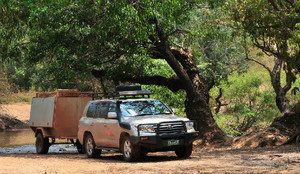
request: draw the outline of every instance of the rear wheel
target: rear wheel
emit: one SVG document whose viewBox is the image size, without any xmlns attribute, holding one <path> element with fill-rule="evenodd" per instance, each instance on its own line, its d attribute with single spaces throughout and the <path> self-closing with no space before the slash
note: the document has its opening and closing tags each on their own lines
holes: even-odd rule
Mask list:
<svg viewBox="0 0 300 174">
<path fill-rule="evenodd" d="M 149 151 L 144 150 L 141 150 L 140 156 L 143 157 L 147 156 L 148 152 Z"/>
<path fill-rule="evenodd" d="M 50 146 L 49 139 L 50 138 L 44 138 L 42 133 L 40 132 L 38 132 L 36 138 L 36 143 L 35 141 L 36 148 L 36 152 L 39 154 L 47 154 Z"/>
<path fill-rule="evenodd" d="M 185 158 L 190 157 L 190 156 L 192 152 L 193 146 L 192 144 L 190 144 L 180 147 L 178 147 L 175 151 L 175 152 L 178 158 L 179 157 L 183 157 Z"/>
<path fill-rule="evenodd" d="M 88 134 L 85 139 L 85 150 L 88 157 L 89 158 L 94 158 L 99 157 L 102 151 L 101 149 L 96 149 L 95 143 L 92 135 L 90 134 Z"/>
<path fill-rule="evenodd" d="M 121 145 L 123 156 L 124 160 L 128 162 L 137 160 L 140 157 L 141 149 L 138 145 L 133 145 L 130 140 L 128 136 L 126 135 L 123 139 Z"/>
<path fill-rule="evenodd" d="M 77 139 L 75 144 L 77 149 L 78 153 L 83 154 L 85 153 L 85 150 L 83 146 L 79 141 L 78 139 Z"/>
</svg>

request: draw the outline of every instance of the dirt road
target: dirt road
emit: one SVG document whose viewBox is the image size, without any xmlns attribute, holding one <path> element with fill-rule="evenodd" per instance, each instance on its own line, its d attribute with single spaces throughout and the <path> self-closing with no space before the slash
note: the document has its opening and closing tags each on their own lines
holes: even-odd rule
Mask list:
<svg viewBox="0 0 300 174">
<path fill-rule="evenodd" d="M 227 149 L 203 150 L 199 148 L 195 149 L 191 157 L 187 159 L 178 159 L 173 152 L 169 152 L 151 153 L 146 157 L 139 161 L 134 163 L 125 163 L 120 153 L 112 153 L 104 152 L 99 159 L 88 159 L 86 155 L 73 152 L 69 153 L 57 153 L 53 152 L 46 155 L 38 155 L 34 153 L 12 153 L 0 152 L 0 174 L 55 174 L 84 173 L 86 174 L 107 173 L 111 174 L 116 173 L 123 173 L 121 174 L 132 173 L 144 174 L 153 173 L 224 173 L 287 173 L 291 174 L 296 173 L 300 173 L 300 151 L 294 146 L 286 146 L 282 147 L 268 148 L 246 150 L 244 149 Z M 5 113 L 24 121 L 29 120 L 30 104 L 17 104 L 2 105 L 2 113 L 5 109 Z"/>
<path fill-rule="evenodd" d="M 21 173 L 32 173 L 55 174 L 84 173 L 88 174 L 99 173 L 124 173 L 197 173 L 290 173 L 300 173 L 300 152 L 295 146 L 285 146 L 285 147 L 264 149 L 240 150 L 227 150 L 221 149 L 212 151 L 204 150 L 195 150 L 190 158 L 186 159 L 180 159 L 176 157 L 174 153 L 170 152 L 151 153 L 146 157 L 135 163 L 128 163 L 124 162 L 121 154 L 104 152 L 100 158 L 92 159 L 88 159 L 85 154 L 69 153 L 51 153 L 46 155 L 28 154 L 0 154 L 0 174 Z"/>
</svg>

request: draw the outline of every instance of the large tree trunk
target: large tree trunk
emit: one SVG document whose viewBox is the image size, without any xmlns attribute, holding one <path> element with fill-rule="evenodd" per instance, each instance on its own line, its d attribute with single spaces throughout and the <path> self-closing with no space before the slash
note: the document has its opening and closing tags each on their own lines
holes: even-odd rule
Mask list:
<svg viewBox="0 0 300 174">
<path fill-rule="evenodd" d="M 286 96 L 287 91 L 290 90 L 292 82 L 291 82 L 287 80 L 285 87 L 281 87 L 281 72 L 283 61 L 280 59 L 276 58 L 275 63 L 275 64 L 271 73 L 270 72 L 272 85 L 276 94 L 276 104 L 279 109 L 281 113 L 288 113 L 292 111 L 291 108 L 288 98 Z"/>
<path fill-rule="evenodd" d="M 189 54 L 182 50 L 174 49 L 169 45 L 168 38 L 164 33 L 162 29 L 156 21 L 156 29 L 160 42 L 155 41 L 156 48 L 155 46 L 154 51 L 159 52 L 168 63 L 177 75 L 183 85 L 186 92 L 187 96 L 185 103 L 187 118 L 197 121 L 200 134 L 203 144 L 220 143 L 224 143 L 226 139 L 226 136 L 223 132 L 218 126 L 213 118 L 208 102 L 209 102 L 209 94 L 206 86 L 200 79 L 200 73 L 193 59 L 193 55 Z"/>
<path fill-rule="evenodd" d="M 202 140 L 202 144 L 221 143 L 221 144 L 225 143 L 226 137 L 222 130 L 220 129 L 213 118 L 212 114 L 207 102 L 206 103 L 207 99 L 200 91 L 196 91 L 198 92 L 192 96 L 188 95 L 185 102 L 185 106 L 187 117 L 192 120 L 196 120 L 200 132 L 200 136 Z"/>
</svg>

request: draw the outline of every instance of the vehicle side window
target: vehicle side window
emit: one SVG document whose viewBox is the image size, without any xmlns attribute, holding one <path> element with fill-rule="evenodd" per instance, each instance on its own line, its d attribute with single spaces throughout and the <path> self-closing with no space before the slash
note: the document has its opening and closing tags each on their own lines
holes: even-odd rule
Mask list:
<svg viewBox="0 0 300 174">
<path fill-rule="evenodd" d="M 97 105 L 97 103 L 93 102 L 95 103 L 91 103 L 89 106 L 87 113 L 87 117 L 93 118 L 94 116 L 95 118 L 95 113 Z"/>
<path fill-rule="evenodd" d="M 117 112 L 116 107 L 116 103 L 110 103 L 109 107 L 109 111 L 107 112 Z"/>
<path fill-rule="evenodd" d="M 97 118 L 106 118 L 108 110 L 109 103 L 107 102 L 103 102 L 99 103 L 99 105 L 97 105 L 95 116 Z"/>
</svg>

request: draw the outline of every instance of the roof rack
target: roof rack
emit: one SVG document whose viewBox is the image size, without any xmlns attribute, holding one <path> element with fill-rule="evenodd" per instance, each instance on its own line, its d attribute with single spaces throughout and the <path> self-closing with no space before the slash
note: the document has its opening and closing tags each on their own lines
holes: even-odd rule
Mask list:
<svg viewBox="0 0 300 174">
<path fill-rule="evenodd" d="M 146 98 L 146 97 L 150 98 L 150 95 L 153 93 L 149 90 L 141 90 L 141 86 L 137 85 L 128 85 L 126 86 L 117 86 L 116 89 L 117 92 L 113 93 L 92 93 L 92 100 L 99 99 L 121 99 L 138 98 Z"/>
</svg>

